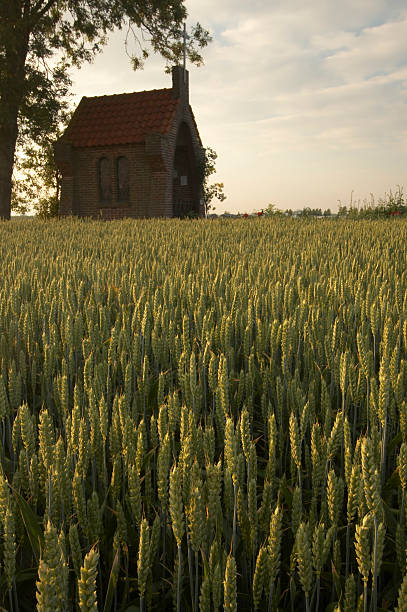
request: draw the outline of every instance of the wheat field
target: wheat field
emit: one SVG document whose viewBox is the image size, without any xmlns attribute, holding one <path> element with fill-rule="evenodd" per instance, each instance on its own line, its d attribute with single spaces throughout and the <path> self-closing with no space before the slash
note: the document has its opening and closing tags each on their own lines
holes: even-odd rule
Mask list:
<svg viewBox="0 0 407 612">
<path fill-rule="evenodd" d="M 376 221 L 302 220 L 278 218 L 242 220 L 39 221 L 17 220 L 0 223 L 0 605 L 6 611 L 188 611 L 237 610 L 344 612 L 390 610 L 407 611 L 406 543 L 407 539 L 407 223 L 398 220 Z"/>
</svg>

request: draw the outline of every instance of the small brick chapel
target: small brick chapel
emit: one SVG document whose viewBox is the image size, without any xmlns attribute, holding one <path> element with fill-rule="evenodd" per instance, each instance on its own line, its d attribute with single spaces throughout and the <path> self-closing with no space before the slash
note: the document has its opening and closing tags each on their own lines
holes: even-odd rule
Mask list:
<svg viewBox="0 0 407 612">
<path fill-rule="evenodd" d="M 56 164 L 61 174 L 61 191 L 59 212 L 61 216 L 71 215 L 107 219 L 130 217 L 183 217 L 187 215 L 204 216 L 200 168 L 204 160 L 204 151 L 195 120 L 189 101 L 189 73 L 181 66 L 173 66 L 172 71 L 172 88 L 92 97 L 83 97 L 78 105 L 66 130 L 53 146 Z"/>
</svg>

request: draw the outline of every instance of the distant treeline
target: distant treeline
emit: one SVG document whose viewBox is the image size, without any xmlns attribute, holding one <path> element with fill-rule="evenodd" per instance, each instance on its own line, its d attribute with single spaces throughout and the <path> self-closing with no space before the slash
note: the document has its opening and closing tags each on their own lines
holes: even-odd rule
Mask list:
<svg viewBox="0 0 407 612">
<path fill-rule="evenodd" d="M 331 209 L 322 210 L 321 208 L 315 208 L 305 207 L 301 210 L 294 211 L 289 209 L 283 212 L 288 216 L 302 216 L 306 217 L 311 216 L 323 216 L 327 217 L 332 216 Z"/>
<path fill-rule="evenodd" d="M 398 186 L 394 194 L 391 190 L 376 202 L 372 193 L 370 201 L 363 200 L 362 205 L 359 200 L 356 205 L 351 201 L 348 207 L 344 206 L 340 203 L 338 211 L 338 216 L 353 218 L 380 218 L 392 216 L 401 216 L 407 214 L 407 200 L 403 193 L 403 188 Z"/>
<path fill-rule="evenodd" d="M 210 218 L 216 218 L 220 217 L 233 218 L 246 218 L 278 216 L 301 217 L 328 217 L 369 218 L 373 219 L 407 215 L 407 200 L 404 195 L 402 187 L 398 186 L 394 194 L 391 190 L 382 198 L 380 198 L 376 201 L 374 195 L 370 194 L 370 200 L 366 200 L 354 202 L 352 197 L 352 193 L 349 206 L 343 205 L 339 199 L 339 205 L 338 212 L 331 212 L 331 209 L 313 208 L 307 206 L 300 210 L 281 210 L 273 203 L 268 204 L 266 208 L 250 213 L 231 213 L 227 211 L 220 215 L 212 213 L 207 216 Z"/>
<path fill-rule="evenodd" d="M 305 207 L 301 210 L 294 211 L 290 210 L 284 211 L 287 216 L 300 216 L 309 217 L 309 216 L 326 217 L 333 216 L 355 218 L 382 218 L 392 216 L 401 216 L 407 214 L 407 200 L 403 193 L 403 188 L 399 186 L 394 194 L 391 190 L 385 194 L 384 198 L 379 198 L 376 202 L 373 194 L 371 194 L 371 199 L 362 201 L 358 200 L 356 203 L 351 199 L 349 206 L 343 205 L 339 200 L 339 208 L 337 213 L 332 214 L 330 209 L 324 210 L 320 208 L 315 208 Z"/>
</svg>

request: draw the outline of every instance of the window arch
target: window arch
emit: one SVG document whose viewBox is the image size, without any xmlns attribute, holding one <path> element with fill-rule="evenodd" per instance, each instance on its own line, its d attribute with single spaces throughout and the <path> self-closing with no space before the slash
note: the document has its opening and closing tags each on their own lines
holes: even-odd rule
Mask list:
<svg viewBox="0 0 407 612">
<path fill-rule="evenodd" d="M 99 193 L 99 197 L 100 201 L 105 202 L 111 202 L 112 198 L 112 185 L 111 164 L 108 158 L 104 157 L 99 160 L 98 165 L 98 173 Z"/>
<path fill-rule="evenodd" d="M 127 201 L 129 198 L 129 166 L 127 157 L 122 156 L 117 158 L 116 165 L 117 196 L 118 201 Z"/>
</svg>

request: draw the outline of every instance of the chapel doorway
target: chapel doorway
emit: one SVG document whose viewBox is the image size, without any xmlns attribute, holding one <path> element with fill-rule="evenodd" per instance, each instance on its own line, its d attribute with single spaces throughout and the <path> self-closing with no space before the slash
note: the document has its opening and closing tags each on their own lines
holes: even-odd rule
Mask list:
<svg viewBox="0 0 407 612">
<path fill-rule="evenodd" d="M 198 170 L 190 130 L 187 124 L 183 121 L 178 131 L 174 156 L 173 169 L 173 216 L 181 218 L 199 216 L 200 209 L 199 205 L 200 201 L 200 195 L 198 174 Z"/>
</svg>

